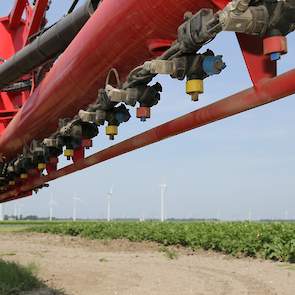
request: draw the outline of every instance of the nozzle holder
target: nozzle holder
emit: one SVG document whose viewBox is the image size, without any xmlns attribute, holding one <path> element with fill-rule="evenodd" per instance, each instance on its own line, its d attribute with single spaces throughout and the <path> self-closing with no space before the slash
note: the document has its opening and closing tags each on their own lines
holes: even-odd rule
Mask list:
<svg viewBox="0 0 295 295">
<path fill-rule="evenodd" d="M 280 57 L 288 52 L 287 44 L 287 40 L 285 36 L 277 35 L 279 36 L 271 36 L 264 38 L 263 43 L 264 55 L 270 55 L 271 59 L 271 60 L 275 61 L 280 59 Z"/>
<path fill-rule="evenodd" d="M 45 169 L 46 169 L 46 163 L 38 163 L 38 167 L 37 167 L 39 171 L 41 171 Z"/>
<path fill-rule="evenodd" d="M 149 107 L 140 107 L 138 108 L 137 109 L 136 116 L 143 122 L 147 121 L 146 120 L 151 118 L 151 108 Z"/>
<path fill-rule="evenodd" d="M 72 149 L 65 149 L 64 152 L 64 156 L 68 159 L 66 160 L 70 160 L 73 156 L 74 154 L 74 150 Z"/>
<path fill-rule="evenodd" d="M 106 135 L 109 136 L 110 140 L 114 140 L 115 136 L 118 135 L 118 126 L 114 125 L 108 125 L 106 128 Z"/>
<path fill-rule="evenodd" d="M 23 180 L 29 179 L 28 178 L 28 174 L 27 173 L 23 173 L 20 175 L 20 179 Z"/>
<path fill-rule="evenodd" d="M 82 142 L 82 147 L 84 147 L 86 149 L 90 149 L 93 145 L 93 143 L 91 139 L 83 139 Z"/>
<path fill-rule="evenodd" d="M 204 92 L 203 80 L 199 79 L 194 79 L 192 80 L 188 80 L 186 83 L 186 93 L 191 96 L 193 101 L 198 101 L 198 96 Z"/>
</svg>

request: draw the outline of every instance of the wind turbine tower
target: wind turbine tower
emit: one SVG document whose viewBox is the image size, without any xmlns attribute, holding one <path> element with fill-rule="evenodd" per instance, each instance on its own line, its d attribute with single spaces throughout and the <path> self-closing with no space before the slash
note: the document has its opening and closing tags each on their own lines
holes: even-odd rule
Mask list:
<svg viewBox="0 0 295 295">
<path fill-rule="evenodd" d="M 17 210 L 17 206 L 15 202 L 14 207 L 14 218 L 17 219 L 17 213 L 18 215 Z"/>
<path fill-rule="evenodd" d="M 76 221 L 77 217 L 77 202 L 81 202 L 81 199 L 77 197 L 73 197 L 73 221 Z"/>
<path fill-rule="evenodd" d="M 252 209 L 249 209 L 248 216 L 248 221 L 251 222 L 252 220 Z"/>
<path fill-rule="evenodd" d="M 53 200 L 53 196 L 51 193 L 51 196 L 49 204 L 49 220 L 52 221 L 53 219 L 53 206 L 55 206 L 58 204 Z"/>
<path fill-rule="evenodd" d="M 21 212 L 21 208 L 25 207 L 22 205 L 24 204 L 19 203 L 17 204 L 16 205 L 14 209 L 16 214 L 15 217 L 16 215 L 16 219 L 21 220 L 22 213 Z"/>
<path fill-rule="evenodd" d="M 111 200 L 113 193 L 113 188 L 112 186 L 108 194 L 107 195 L 107 221 L 110 222 L 111 220 Z"/>
<path fill-rule="evenodd" d="M 165 207 L 164 209 L 165 201 L 165 194 L 167 190 L 167 184 L 162 184 L 160 185 L 161 191 L 161 222 L 164 222 L 165 220 Z"/>
<path fill-rule="evenodd" d="M 4 221 L 4 209 L 3 204 L 0 204 L 0 221 Z"/>
</svg>

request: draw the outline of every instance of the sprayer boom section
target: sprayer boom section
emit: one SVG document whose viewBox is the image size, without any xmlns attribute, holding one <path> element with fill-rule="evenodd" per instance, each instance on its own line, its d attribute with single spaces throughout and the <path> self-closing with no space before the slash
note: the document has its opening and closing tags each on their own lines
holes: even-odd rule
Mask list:
<svg viewBox="0 0 295 295">
<path fill-rule="evenodd" d="M 75 0 L 64 17 L 54 24 L 49 24 L 46 15 L 53 0 L 16 0 L 8 16 L 0 17 L 0 203 L 32 195 L 32 191 L 37 191 L 45 186 L 52 180 L 158 141 L 273 101 L 295 93 L 294 70 L 277 77 L 277 63 L 287 52 L 287 37 L 295 28 L 295 0 L 276 1 L 260 0 L 126 0 L 122 2 L 115 0 L 86 0 L 78 4 Z M 186 81 L 185 91 L 192 102 L 198 102 L 204 91 L 204 80 L 231 68 L 230 60 L 225 63 L 221 52 L 216 52 L 202 48 L 224 31 L 235 32 L 254 87 L 162 125 L 112 146 L 85 159 L 85 149 L 92 148 L 92 140 L 104 126 L 104 133 L 113 141 L 119 131 L 119 127 L 130 119 L 130 108 L 135 107 L 137 118 L 143 122 L 151 118 L 151 109 L 157 105 L 164 90 L 161 84 L 152 80 L 158 75 L 168 75 L 173 79 Z M 64 156 L 73 163 L 62 169 L 58 169 L 58 158 Z"/>
</svg>

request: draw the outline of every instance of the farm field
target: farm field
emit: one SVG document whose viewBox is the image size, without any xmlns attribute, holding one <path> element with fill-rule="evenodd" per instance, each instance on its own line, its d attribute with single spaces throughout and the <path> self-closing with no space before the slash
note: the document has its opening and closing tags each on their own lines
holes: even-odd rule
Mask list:
<svg viewBox="0 0 295 295">
<path fill-rule="evenodd" d="M 167 246 L 176 245 L 180 245 L 195 250 L 202 249 L 215 251 L 236 256 L 247 256 L 289 262 L 295 262 L 295 223 L 267 223 L 233 222 L 167 222 L 163 223 L 155 222 L 113 222 L 109 223 L 105 222 L 93 223 L 78 222 L 74 223 L 66 223 L 44 224 L 41 226 L 30 227 L 29 230 L 36 232 L 80 236 L 85 238 L 103 240 L 125 239 L 138 242 L 143 241 L 153 241 Z"/>
<path fill-rule="evenodd" d="M 28 265 L 32 263 L 38 267 L 40 277 L 51 288 L 64 290 L 65 294 L 79 294 L 92 295 L 101 294 L 153 294 L 157 295 L 172 294 L 197 294 L 212 295 L 225 294 L 294 295 L 295 283 L 295 265 L 289 262 L 294 261 L 294 223 L 243 223 L 169 222 L 165 223 L 151 222 L 75 222 L 47 222 L 27 223 L 11 222 L 0 225 L 0 259 L 17 262 L 23 265 Z"/>
</svg>

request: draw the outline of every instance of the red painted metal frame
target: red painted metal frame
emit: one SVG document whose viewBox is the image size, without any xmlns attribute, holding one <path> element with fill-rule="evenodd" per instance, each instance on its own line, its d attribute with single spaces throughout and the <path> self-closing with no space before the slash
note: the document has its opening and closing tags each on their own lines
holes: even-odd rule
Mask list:
<svg viewBox="0 0 295 295">
<path fill-rule="evenodd" d="M 38 31 L 44 19 L 44 14 L 48 4 L 48 0 L 38 0 L 33 8 L 27 0 L 17 0 L 9 16 L 0 19 L 0 34 L 1 38 L 0 51 L 0 57 L 5 59 L 9 58 L 25 46 L 30 36 Z M 0 92 L 0 135 L 4 132 L 10 122 L 29 97 L 29 91 L 23 91 L 12 93 Z M 21 19 L 25 11 L 26 15 L 26 19 Z M 25 78 L 31 77 L 29 76 Z"/>
<path fill-rule="evenodd" d="M 15 28 L 11 28 L 10 23 L 12 15 L 9 17 L 0 18 L 0 34 L 1 38 L 0 47 L 0 57 L 6 60 L 9 58 L 24 46 L 24 36 L 26 28 L 26 23 L 20 19 L 18 24 Z M 10 93 L 0 92 L 0 134 L 2 133 L 29 96 L 29 92 L 15 93 Z M 17 15 L 21 12 L 13 12 Z M 15 19 L 15 23 L 17 16 L 13 16 Z"/>
<path fill-rule="evenodd" d="M 16 28 L 20 25 L 22 18 L 22 16 L 26 6 L 28 5 L 28 0 L 16 0 L 15 3 L 11 13 L 9 17 L 9 25 L 11 29 L 15 29 Z"/>
<path fill-rule="evenodd" d="M 25 32 L 23 45 L 27 44 L 28 38 L 39 31 L 42 24 L 43 23 L 46 10 L 47 9 L 49 0 L 37 0 L 34 6 L 31 6 L 28 0 L 16 0 L 13 8 L 9 16 L 9 28 L 13 30 L 14 29 L 18 28 L 21 24 L 23 20 L 21 19 L 25 11 L 26 13 L 26 32 Z M 12 30 L 11 34 L 14 35 L 14 33 Z"/>
<path fill-rule="evenodd" d="M 204 7 L 214 7 L 210 0 L 159 0 L 155 1 L 145 0 L 126 0 L 123 5 L 117 0 L 102 1 L 97 10 L 67 49 L 59 58 L 45 78 L 32 94 L 30 98 L 16 115 L 0 137 L 0 153 L 5 154 L 8 159 L 15 157 L 16 153 L 20 152 L 24 145 L 34 139 L 41 139 L 55 132 L 58 127 L 59 118 L 73 117 L 80 109 L 84 108 L 95 100 L 99 88 L 104 87 L 107 74 L 111 68 L 117 68 L 123 81 L 127 74 L 135 67 L 152 58 L 149 48 L 149 40 L 175 40 L 178 26 L 183 22 L 183 16 L 186 11 L 191 11 L 195 12 Z"/>
<path fill-rule="evenodd" d="M 262 38 L 255 36 L 248 35 L 242 34 L 237 34 L 237 36 L 244 58 L 248 71 L 254 86 L 262 80 L 262 79 L 275 77 L 277 74 L 277 64 L 275 61 L 271 61 L 269 55 L 264 55 L 263 40 Z"/>
<path fill-rule="evenodd" d="M 16 199 L 26 196 L 31 192 L 31 190 L 48 182 L 94 165 L 113 158 L 132 151 L 154 143 L 205 125 L 240 113 L 277 100 L 286 97 L 295 93 L 295 69 L 274 78 L 261 80 L 256 86 L 233 95 L 173 120 L 128 139 L 103 150 L 87 158 L 78 160 L 73 164 L 56 171 L 52 171 L 46 176 L 31 178 L 28 182 L 23 184 L 7 193 L 0 195 L 0 202 Z"/>
<path fill-rule="evenodd" d="M 42 24 L 44 20 L 45 13 L 48 6 L 48 0 L 37 0 L 33 10 L 33 13 L 29 21 L 29 25 L 26 34 L 25 39 L 26 43 L 28 42 L 28 38 L 39 31 Z"/>
</svg>

